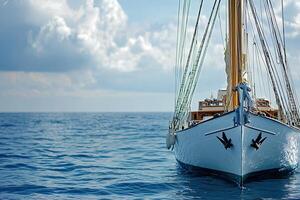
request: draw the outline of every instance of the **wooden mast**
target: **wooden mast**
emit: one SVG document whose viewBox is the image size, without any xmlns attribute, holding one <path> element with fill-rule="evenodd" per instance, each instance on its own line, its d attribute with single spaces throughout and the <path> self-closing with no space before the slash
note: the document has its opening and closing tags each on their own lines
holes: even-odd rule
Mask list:
<svg viewBox="0 0 300 200">
<path fill-rule="evenodd" d="M 229 73 L 230 81 L 228 81 L 229 87 L 228 95 L 230 103 L 228 109 L 229 111 L 234 109 L 238 107 L 239 103 L 238 102 L 238 94 L 235 90 L 236 86 L 243 81 L 242 78 L 242 69 L 243 65 L 242 58 L 243 60 L 242 47 L 242 23 L 243 25 L 242 14 L 243 0 L 228 0 L 229 6 L 228 5 L 229 13 L 229 46 L 228 44 L 229 50 Z"/>
</svg>

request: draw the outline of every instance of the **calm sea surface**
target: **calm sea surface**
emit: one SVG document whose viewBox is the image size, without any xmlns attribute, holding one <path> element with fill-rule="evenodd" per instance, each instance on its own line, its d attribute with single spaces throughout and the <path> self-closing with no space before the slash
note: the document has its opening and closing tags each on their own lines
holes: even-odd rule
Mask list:
<svg viewBox="0 0 300 200">
<path fill-rule="evenodd" d="M 242 199 L 300 199 L 300 173 L 298 172 L 286 179 L 267 180 L 249 183 L 242 189 L 235 185 L 222 180 L 188 173 L 177 166 L 173 153 L 165 149 L 165 141 L 170 113 L 1 113 L 0 118 L 0 199 L 123 199 Z"/>
</svg>

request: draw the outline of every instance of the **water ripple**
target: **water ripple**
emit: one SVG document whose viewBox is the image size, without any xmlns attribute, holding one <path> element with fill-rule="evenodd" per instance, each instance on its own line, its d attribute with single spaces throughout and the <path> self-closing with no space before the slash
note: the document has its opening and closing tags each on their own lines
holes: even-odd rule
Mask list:
<svg viewBox="0 0 300 200">
<path fill-rule="evenodd" d="M 167 131 L 170 113 L 0 113 L 0 199 L 300 199 L 300 171 L 285 179 L 260 181 L 247 184 L 242 190 L 235 185 L 228 182 L 210 177 L 191 174 L 177 166 L 172 152 L 165 149 L 164 138 Z"/>
</svg>

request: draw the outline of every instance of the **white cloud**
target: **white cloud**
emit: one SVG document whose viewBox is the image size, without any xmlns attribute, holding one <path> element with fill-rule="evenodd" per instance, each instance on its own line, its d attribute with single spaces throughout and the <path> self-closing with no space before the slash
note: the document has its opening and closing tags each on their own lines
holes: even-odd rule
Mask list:
<svg viewBox="0 0 300 200">
<path fill-rule="evenodd" d="M 33 24 L 38 30 L 28 30 L 30 46 L 34 53 L 34 57 L 25 56 L 38 66 L 30 69 L 30 63 L 21 63 L 21 66 L 27 65 L 29 69 L 23 71 L 42 72 L 34 75 L 40 77 L 45 81 L 38 84 L 48 87 L 47 82 L 52 79 L 61 84 L 60 88 L 67 89 L 70 81 L 62 81 L 47 73 L 43 73 L 48 71 L 57 72 L 67 80 L 73 80 L 74 76 L 73 74 L 77 73 L 86 78 L 72 83 L 73 88 L 81 87 L 79 82 L 82 81 L 85 87 L 110 88 L 126 90 L 134 90 L 142 88 L 148 88 L 152 91 L 160 91 L 173 80 L 172 69 L 174 67 L 176 39 L 176 25 L 171 23 L 164 25 L 148 25 L 143 28 L 143 24 L 130 24 L 127 16 L 117 0 L 103 0 L 97 5 L 91 0 L 86 1 L 85 3 L 75 8 L 69 5 L 67 0 L 48 0 L 41 4 L 40 1 L 30 0 L 26 7 L 28 16 L 24 16 L 27 23 Z M 35 83 L 34 77 L 30 76 L 26 73 L 20 73 L 18 76 L 20 80 L 25 80 Z M 208 61 L 214 68 L 220 63 L 215 63 L 216 59 L 208 57 Z M 201 26 L 204 26 L 207 18 L 202 15 Z M 189 26 L 188 33 L 192 34 L 193 28 Z M 37 88 L 32 83 L 28 88 Z M 221 48 L 217 48 L 218 53 Z M 91 79 L 91 81 L 86 81 L 86 79 Z M 172 89 L 169 87 L 168 92 Z"/>
<path fill-rule="evenodd" d="M 67 0 L 47 0 L 42 2 L 35 0 L 27 1 L 11 1 L 0 10 L 0 23 L 6 23 L 5 19 L 11 13 L 15 12 L 15 16 L 7 26 L 5 34 L 0 36 L 9 42 L 10 47 L 14 48 L 10 53 L 6 51 L 7 56 L 3 56 L 0 62 L 0 84 L 1 90 L 0 95 L 14 98 L 36 96 L 66 95 L 83 94 L 82 90 L 88 92 L 100 90 L 137 91 L 155 92 L 168 91 L 168 80 L 173 76 L 169 73 L 173 65 L 173 56 L 176 36 L 175 27 L 171 25 L 141 28 L 140 24 L 136 25 L 129 24 L 127 16 L 117 0 L 102 0 L 97 4 L 89 0 L 76 7 L 72 7 Z M 10 34 L 20 32 L 23 39 L 22 46 L 11 46 L 11 43 L 15 43 L 15 37 Z M 12 55 L 19 55 L 13 58 Z"/>
<path fill-rule="evenodd" d="M 71 34 L 71 28 L 67 26 L 65 21 L 62 17 L 56 16 L 54 16 L 46 25 L 42 26 L 39 33 L 32 42 L 32 46 L 38 53 L 42 51 L 47 49 L 47 44 L 54 41 L 59 43 L 63 42 L 69 38 Z"/>
<path fill-rule="evenodd" d="M 0 69 L 11 72 L 0 72 L 0 96 L 11 95 L 16 96 L 20 95 L 29 96 L 74 95 L 84 96 L 96 92 L 98 97 L 104 95 L 103 90 L 130 92 L 157 92 L 170 92 L 173 88 L 173 76 L 172 69 L 175 61 L 176 33 L 176 23 L 171 22 L 167 24 L 133 24 L 117 0 L 101 0 L 96 2 L 88 0 L 77 6 L 72 6 L 68 0 L 46 0 L 42 3 L 37 0 L 30 0 L 26 1 L 8 1 L 3 7 L 13 10 L 6 11 L 13 14 L 16 18 L 12 17 L 4 31 L 8 31 L 5 36 L 9 37 L 13 32 L 24 31 L 20 35 L 27 39 L 22 48 L 14 47 L 12 55 L 16 54 L 18 57 L 3 56 L 0 62 Z M 204 64 L 209 67 L 210 73 L 202 79 L 206 81 L 213 79 L 208 76 L 212 74 L 217 80 L 208 85 L 215 89 L 221 78 L 224 65 L 223 52 L 223 47 L 220 43 L 218 30 L 212 39 Z M 298 38 L 300 27 L 298 14 L 287 24 L 290 29 L 287 33 L 294 34 L 294 39 Z M 200 26 L 204 27 L 208 19 L 202 15 Z M 0 10 L 0 26 L 6 16 Z M 7 41 L 14 42 L 16 36 L 12 35 Z M 12 5 L 19 5 L 19 10 L 15 11 Z M 192 25 L 188 30 L 188 34 L 192 34 L 193 30 Z M 293 55 L 298 54 L 298 50 L 294 47 Z M 293 59 L 292 64 L 298 63 L 298 59 Z M 291 4 L 296 1 L 289 1 L 286 6 Z M 296 5 L 295 9 L 300 10 L 300 6 Z M 13 30 L 9 30 L 10 27 L 17 27 Z M 25 26 L 24 30 L 17 28 Z M 117 97 L 127 96 L 123 94 Z M 111 91 L 111 98 L 114 96 Z M 218 29 L 219 24 L 215 24 Z M 3 62 L 6 58 L 8 62 Z"/>
<path fill-rule="evenodd" d="M 128 72 L 136 70 L 143 66 L 138 65 L 143 62 L 143 58 L 147 57 L 151 58 L 164 69 L 170 68 L 172 55 L 173 53 L 174 42 L 169 39 L 174 27 L 162 27 L 165 29 L 151 33 L 147 32 L 141 33 L 131 33 L 127 23 L 127 16 L 119 4 L 117 0 L 102 0 L 100 6 L 95 6 L 93 1 L 89 0 L 83 5 L 79 9 L 75 10 L 69 7 L 66 1 L 46 1 L 44 5 L 37 1 L 31 1 L 31 5 L 34 10 L 38 10 L 40 15 L 45 12 L 46 17 L 40 17 L 49 19 L 46 23 L 42 25 L 38 34 L 32 37 L 32 46 L 39 52 L 43 50 L 45 54 L 48 49 L 49 54 L 53 53 L 53 44 L 59 44 L 54 47 L 63 48 L 65 52 L 69 52 L 69 48 L 78 52 L 85 52 L 96 68 L 109 68 L 121 71 Z M 123 33 L 122 44 L 118 44 L 116 41 Z M 89 62 L 85 64 L 91 65 Z"/>
<path fill-rule="evenodd" d="M 0 81 L 1 95 L 4 96 L 14 95 L 15 96 L 30 96 L 39 94 L 40 95 L 46 95 L 46 96 L 58 94 L 62 94 L 65 92 L 71 91 L 74 92 L 85 89 L 96 82 L 96 81 L 90 71 L 80 71 L 79 73 L 75 72 L 63 73 L 51 73 L 29 72 L 4 72 L 0 73 Z"/>
<path fill-rule="evenodd" d="M 30 23 L 32 23 L 38 26 L 45 23 L 55 16 L 59 16 L 65 19 L 71 19 L 78 18 L 77 13 L 76 11 L 72 10 L 68 4 L 67 0 L 59 0 L 61 1 L 55 0 L 43 0 L 42 4 L 39 0 L 29 0 L 22 3 L 26 4 L 28 4 L 23 6 L 28 9 L 27 11 L 27 15 L 25 20 Z"/>
</svg>

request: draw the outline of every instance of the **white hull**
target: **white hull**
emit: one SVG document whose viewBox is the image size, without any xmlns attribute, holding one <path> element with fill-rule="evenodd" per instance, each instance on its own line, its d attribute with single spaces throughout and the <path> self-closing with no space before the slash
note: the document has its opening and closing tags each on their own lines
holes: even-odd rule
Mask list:
<svg viewBox="0 0 300 200">
<path fill-rule="evenodd" d="M 206 170 L 210 173 L 216 173 L 231 178 L 235 181 L 241 183 L 251 176 L 266 172 L 277 173 L 290 171 L 296 168 L 298 163 L 298 157 L 300 134 L 299 130 L 286 125 L 274 120 L 265 117 L 249 114 L 251 122 L 243 125 L 237 125 L 233 122 L 236 116 L 236 112 L 231 112 L 221 116 L 201 123 L 191 128 L 176 132 L 176 141 L 174 147 L 176 159 L 182 164 Z M 223 131 L 227 138 L 231 140 L 233 146 L 226 149 L 217 136 L 222 137 Z M 257 139 L 261 132 L 262 139 L 266 138 L 257 150 L 251 146 L 253 140 Z"/>
</svg>

